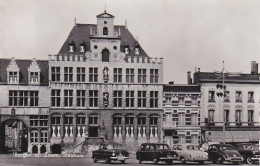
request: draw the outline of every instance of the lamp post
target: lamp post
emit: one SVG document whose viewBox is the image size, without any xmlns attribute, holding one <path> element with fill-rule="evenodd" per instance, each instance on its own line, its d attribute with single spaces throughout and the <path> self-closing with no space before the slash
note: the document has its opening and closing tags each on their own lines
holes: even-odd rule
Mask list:
<svg viewBox="0 0 260 166">
<path fill-rule="evenodd" d="M 228 72 L 226 71 L 225 73 L 224 60 L 223 62 L 223 68 L 221 72 L 215 72 L 218 78 L 222 78 L 222 86 L 221 84 L 217 84 L 217 89 L 220 89 L 221 91 L 217 93 L 218 98 L 219 97 L 223 97 L 222 105 L 223 117 L 223 144 L 225 144 L 225 122 L 226 124 L 225 119 L 226 121 L 225 115 L 226 117 L 225 111 L 225 107 L 224 107 L 226 92 L 225 94 L 226 89 L 225 82 L 225 76 L 233 77 L 240 76 L 240 73 L 234 73 Z"/>
</svg>

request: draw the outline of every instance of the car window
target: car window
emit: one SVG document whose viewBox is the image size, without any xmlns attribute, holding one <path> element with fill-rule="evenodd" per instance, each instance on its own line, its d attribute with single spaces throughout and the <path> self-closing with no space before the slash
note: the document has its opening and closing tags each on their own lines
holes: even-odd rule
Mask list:
<svg viewBox="0 0 260 166">
<path fill-rule="evenodd" d="M 173 148 L 173 150 L 177 150 L 177 146 L 173 146 L 172 150 Z"/>
<path fill-rule="evenodd" d="M 215 146 L 210 146 L 209 149 L 209 151 L 217 151 L 217 147 Z"/>
<path fill-rule="evenodd" d="M 220 150 L 233 150 L 235 149 L 231 146 L 225 145 L 227 146 L 220 146 Z"/>
<path fill-rule="evenodd" d="M 155 150 L 155 147 L 152 145 L 150 145 L 150 150 Z"/>
<path fill-rule="evenodd" d="M 145 145 L 142 145 L 141 148 L 142 151 L 144 151 L 146 147 Z"/>
<path fill-rule="evenodd" d="M 255 145 L 245 145 L 245 149 L 247 150 L 258 151 L 258 147 Z"/>
<path fill-rule="evenodd" d="M 180 144 L 177 148 L 177 150 L 182 150 L 182 148 Z"/>
</svg>

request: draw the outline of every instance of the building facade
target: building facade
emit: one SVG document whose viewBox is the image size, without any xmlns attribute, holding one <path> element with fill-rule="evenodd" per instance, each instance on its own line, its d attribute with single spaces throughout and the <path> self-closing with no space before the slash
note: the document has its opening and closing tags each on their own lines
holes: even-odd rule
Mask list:
<svg viewBox="0 0 260 166">
<path fill-rule="evenodd" d="M 200 90 L 200 86 L 196 85 L 179 85 L 170 84 L 164 85 L 163 92 L 163 107 L 164 111 L 163 124 L 164 142 L 171 146 L 178 143 L 190 143 L 197 144 L 201 143 L 200 138 L 201 134 L 200 123 L 200 99 L 201 95 Z"/>
<path fill-rule="evenodd" d="M 260 107 L 260 76 L 258 73 L 258 64 L 253 61 L 252 64 L 251 74 L 235 74 L 229 73 L 225 74 L 224 80 L 225 92 L 224 96 L 219 93 L 224 91 L 222 88 L 223 86 L 223 77 L 217 73 L 196 71 L 194 74 L 194 83 L 201 86 L 201 116 L 202 136 L 203 141 L 224 142 L 258 142 L 260 139 L 259 111 Z M 225 140 L 223 140 L 224 136 L 223 129 L 223 123 L 225 126 Z"/>
<path fill-rule="evenodd" d="M 32 153 L 49 152 L 58 153 L 65 149 L 74 149 L 74 153 L 80 152 L 82 146 L 86 146 L 104 141 L 120 143 L 127 148 L 134 150 L 143 142 L 162 142 L 162 121 L 163 111 L 162 107 L 163 75 L 163 58 L 150 58 L 132 35 L 126 26 L 114 25 L 114 16 L 106 12 L 97 16 L 97 24 L 75 24 L 66 40 L 57 55 L 49 55 L 49 61 L 11 60 L 1 59 L 1 95 L 3 99 L 0 104 L 1 108 L 1 129 L 5 132 L 5 136 L 1 137 L 1 147 L 9 151 L 27 151 Z M 15 147 L 21 143 L 21 138 L 28 141 L 23 150 Z M 12 134 L 17 135 L 18 141 L 8 139 Z"/>
</svg>

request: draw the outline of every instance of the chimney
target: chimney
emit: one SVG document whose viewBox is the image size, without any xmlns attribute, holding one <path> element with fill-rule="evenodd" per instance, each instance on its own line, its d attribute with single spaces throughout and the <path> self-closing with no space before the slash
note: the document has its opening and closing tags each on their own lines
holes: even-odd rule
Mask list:
<svg viewBox="0 0 260 166">
<path fill-rule="evenodd" d="M 169 84 L 172 85 L 174 84 L 174 81 L 170 81 Z"/>
<path fill-rule="evenodd" d="M 190 85 L 192 84 L 191 71 L 188 71 L 187 74 L 187 84 Z"/>
<path fill-rule="evenodd" d="M 255 62 L 257 61 L 252 61 L 251 64 L 251 74 L 258 74 L 258 63 Z"/>
</svg>

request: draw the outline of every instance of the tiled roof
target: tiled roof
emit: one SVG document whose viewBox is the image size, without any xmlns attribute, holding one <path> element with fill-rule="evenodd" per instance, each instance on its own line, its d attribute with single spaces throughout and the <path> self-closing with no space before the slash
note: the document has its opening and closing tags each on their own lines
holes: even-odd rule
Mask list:
<svg viewBox="0 0 260 166">
<path fill-rule="evenodd" d="M 28 73 L 28 69 L 32 62 L 32 60 L 21 60 L 15 59 L 16 63 L 20 69 L 19 78 L 20 76 L 19 84 L 28 84 L 28 78 L 29 74 Z M 48 65 L 48 61 L 46 60 L 36 60 L 36 61 L 39 66 L 41 71 L 40 76 L 40 84 L 43 85 L 48 85 L 49 80 Z M 11 59 L 0 59 L 0 84 L 6 84 L 7 82 L 7 68 L 10 63 Z"/>
<path fill-rule="evenodd" d="M 166 84 L 168 85 L 164 85 L 163 88 L 163 92 L 200 92 L 200 86 L 196 85 L 176 85 Z"/>
<path fill-rule="evenodd" d="M 87 48 L 86 47 L 86 51 L 90 51 L 90 34 L 91 28 L 93 32 L 96 31 L 97 26 L 93 24 L 76 24 L 72 29 L 66 40 L 60 50 L 58 54 L 62 54 L 81 55 L 85 53 L 80 52 L 80 43 L 82 42 L 82 38 L 85 43 Z M 129 56 L 142 56 L 149 57 L 139 44 L 140 48 L 140 54 L 138 55 L 134 55 L 134 47 L 136 43 L 138 43 L 133 36 L 125 26 L 121 25 L 119 26 L 115 26 L 114 28 L 115 32 L 119 33 L 119 29 L 120 27 L 121 45 L 121 49 L 120 47 L 121 52 L 124 52 L 124 47 L 126 43 L 128 44 L 130 51 Z M 72 39 L 76 47 L 73 53 L 69 52 L 68 46 L 71 40 Z"/>
</svg>

